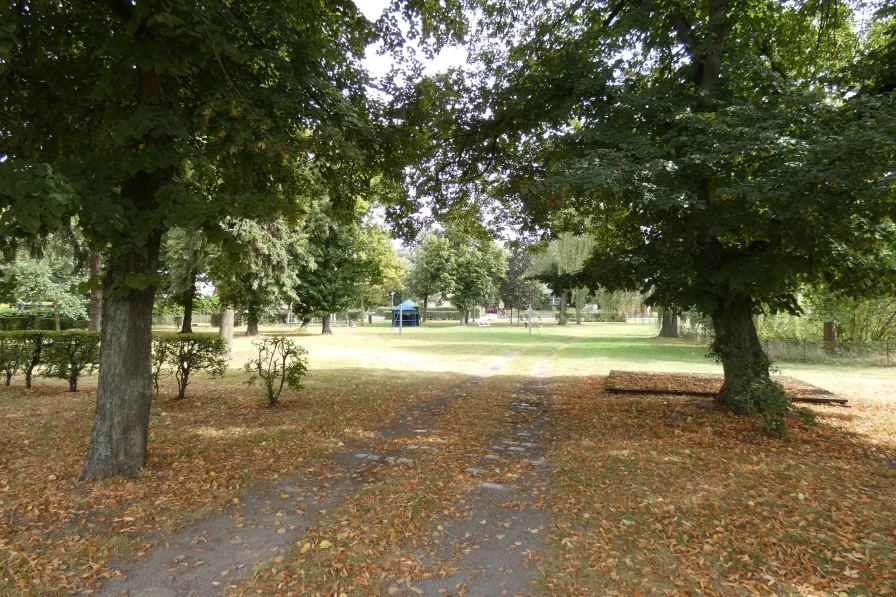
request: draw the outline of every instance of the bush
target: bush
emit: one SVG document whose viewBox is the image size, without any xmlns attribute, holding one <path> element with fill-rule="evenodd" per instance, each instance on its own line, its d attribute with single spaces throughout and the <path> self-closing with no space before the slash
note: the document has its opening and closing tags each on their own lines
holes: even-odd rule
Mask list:
<svg viewBox="0 0 896 597">
<path fill-rule="evenodd" d="M 604 322 L 625 323 L 627 319 L 626 313 L 614 312 L 602 312 L 581 312 L 581 318 L 583 322 Z M 574 323 L 576 319 L 575 309 L 569 309 L 567 313 L 567 321 Z M 559 312 L 554 314 L 555 320 L 559 320 Z M 525 319 L 525 311 L 523 316 Z"/>
<path fill-rule="evenodd" d="M 20 347 L 19 346 L 20 369 L 25 373 L 25 385 L 27 389 L 32 387 L 33 374 L 37 367 L 42 364 L 44 356 L 52 350 L 54 332 L 33 330 L 24 331 L 4 332 L 8 337 L 18 339 Z"/>
<path fill-rule="evenodd" d="M 275 406 L 285 386 L 292 390 L 298 390 L 302 388 L 302 380 L 307 372 L 307 352 L 303 347 L 296 345 L 293 341 L 281 336 L 259 338 L 252 342 L 257 351 L 256 358 L 246 363 L 244 367 L 249 376 L 247 384 L 252 385 L 260 379 L 265 388 L 269 406 Z"/>
<path fill-rule="evenodd" d="M 52 316 L 48 318 L 25 316 L 12 316 L 4 315 L 0 317 L 0 331 L 33 330 L 38 330 L 55 331 L 56 325 L 55 320 Z M 88 322 L 85 320 L 72 320 L 65 318 L 60 318 L 60 328 L 63 330 L 77 328 L 79 329 L 88 327 Z M 19 311 L 15 313 L 23 313 L 25 312 Z"/>
<path fill-rule="evenodd" d="M 192 375 L 202 370 L 212 378 L 223 377 L 227 369 L 227 358 L 228 352 L 225 340 L 218 334 L 170 334 L 153 335 L 152 368 L 154 386 L 158 395 L 160 377 L 173 374 L 178 384 L 178 399 L 183 399 Z"/>
<path fill-rule="evenodd" d="M 54 318 L 54 312 L 52 308 L 34 307 L 24 309 L 5 309 L 0 312 L 0 318 L 44 318 L 49 319 Z"/>
<path fill-rule="evenodd" d="M 100 350 L 101 333 L 81 330 L 69 330 L 61 332 L 50 332 L 45 334 L 45 338 L 49 337 L 52 341 L 48 346 L 44 347 L 41 359 L 43 367 L 42 375 L 68 380 L 69 390 L 73 392 L 77 391 L 78 378 L 84 373 L 92 374 L 98 366 Z"/>
<path fill-rule="evenodd" d="M 5 385 L 9 386 L 13 377 L 18 371 L 21 364 L 21 343 L 18 338 L 6 333 L 0 333 L 0 373 L 5 374 Z"/>
</svg>

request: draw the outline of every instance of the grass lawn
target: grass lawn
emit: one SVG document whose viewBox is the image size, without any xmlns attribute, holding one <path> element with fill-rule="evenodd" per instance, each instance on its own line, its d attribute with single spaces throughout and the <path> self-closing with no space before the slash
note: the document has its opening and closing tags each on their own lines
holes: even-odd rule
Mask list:
<svg viewBox="0 0 896 597">
<path fill-rule="evenodd" d="M 152 407 L 148 467 L 138 475 L 89 485 L 76 481 L 89 436 L 95 397 L 95 379 L 86 379 L 79 393 L 71 394 L 56 380 L 39 379 L 30 391 L 17 379 L 0 396 L 0 595 L 29 596 L 87 594 L 129 562 L 138 561 L 180 528 L 235 509 L 244 497 L 283 476 L 331 486 L 350 475 L 339 455 L 357 445 L 396 451 L 427 441 L 439 451 L 417 452 L 411 463 L 373 473 L 365 483 L 346 488 L 337 504 L 269 563 L 247 574 L 205 587 L 200 594 L 338 595 L 426 594 L 425 582 L 463 564 L 463 552 L 453 559 L 438 557 L 448 526 L 471 516 L 470 500 L 482 487 L 466 473 L 471 455 L 486 454 L 497 432 L 508 425 L 508 409 L 540 378 L 547 390 L 546 458 L 552 463 L 547 489 L 535 500 L 547 519 L 541 541 L 527 559 L 534 595 L 893 595 L 896 587 L 896 369 L 781 364 L 781 372 L 850 398 L 851 408 L 812 406 L 820 421 L 814 428 L 794 419 L 788 441 L 766 437 L 747 420 L 709 408 L 700 398 L 604 394 L 603 377 L 612 369 L 687 372 L 721 372 L 701 344 L 655 339 L 655 327 L 629 324 L 546 325 L 537 334 L 502 322 L 487 330 L 444 322 L 397 332 L 384 323 L 355 328 L 335 328 L 333 336 L 263 326 L 262 334 L 288 332 L 309 351 L 309 373 L 304 391 L 284 394 L 280 408 L 265 408 L 256 389 L 245 386 L 240 366 L 252 352 L 250 339 L 237 336 L 233 366 L 224 380 L 196 379 L 180 402 L 170 380 Z M 389 432 L 415 407 L 443 401 L 424 438 L 410 438 Z M 526 479 L 531 464 L 523 459 L 489 472 L 489 482 Z"/>
</svg>

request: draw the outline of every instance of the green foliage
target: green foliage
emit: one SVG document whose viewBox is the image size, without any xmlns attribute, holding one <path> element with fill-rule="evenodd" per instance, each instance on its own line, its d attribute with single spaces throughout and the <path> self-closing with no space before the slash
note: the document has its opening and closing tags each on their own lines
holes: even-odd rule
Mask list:
<svg viewBox="0 0 896 597">
<path fill-rule="evenodd" d="M 157 297 L 153 310 L 153 316 L 167 316 L 180 317 L 183 313 L 183 304 L 179 300 Z M 193 314 L 197 314 L 212 315 L 219 314 L 221 302 L 219 296 L 198 296 L 193 299 Z"/>
<path fill-rule="evenodd" d="M 735 378 L 731 391 L 734 402 L 731 406 L 734 411 L 754 418 L 764 431 L 773 433 L 785 438 L 787 438 L 786 415 L 793 410 L 793 403 L 791 398 L 780 384 L 767 376 L 759 375 L 745 378 Z"/>
<path fill-rule="evenodd" d="M 585 312 L 581 313 L 581 320 L 584 322 L 600 322 L 623 323 L 627 322 L 627 316 L 625 313 L 600 311 L 602 312 Z M 555 318 L 559 320 L 560 314 L 558 313 L 554 313 Z"/>
<path fill-rule="evenodd" d="M 31 387 L 35 370 L 45 377 L 53 377 L 68 380 L 70 392 L 77 391 L 78 380 L 84 373 L 91 374 L 97 368 L 100 349 L 100 333 L 83 330 L 68 330 L 60 332 L 28 330 L 29 331 L 0 331 L 0 371 L 6 375 L 6 385 L 10 384 L 12 377 L 19 372 L 24 373 L 26 387 Z"/>
<path fill-rule="evenodd" d="M 504 251 L 492 241 L 472 237 L 456 232 L 449 232 L 448 238 L 451 249 L 448 275 L 451 283 L 447 291 L 454 295 L 450 297 L 451 304 L 464 314 L 475 307 L 495 302 L 498 296 L 500 281 L 504 278 L 507 268 L 507 260 Z"/>
<path fill-rule="evenodd" d="M 53 377 L 67 380 L 71 392 L 77 391 L 78 379 L 85 373 L 89 375 L 95 371 L 98 365 L 100 350 L 101 333 L 84 330 L 69 330 L 61 332 L 50 332 L 46 335 L 52 343 L 41 354 L 42 376 Z"/>
<path fill-rule="evenodd" d="M 651 304 L 695 309 L 723 322 L 736 304 L 741 321 L 762 312 L 798 312 L 797 293 L 806 282 L 850 297 L 892 286 L 896 155 L 896 105 L 891 94 L 853 74 L 865 58 L 852 4 L 802 1 L 584 3 L 568 1 L 537 3 L 511 0 L 485 10 L 474 49 L 477 64 L 469 78 L 446 78 L 442 86 L 455 123 L 447 144 L 432 148 L 432 160 L 420 166 L 421 195 L 434 194 L 436 208 L 456 209 L 483 194 L 495 198 L 526 233 L 550 239 L 565 233 L 595 237 L 595 251 L 580 273 L 565 281 L 558 269 L 554 285 L 643 292 Z M 886 51 L 871 60 L 876 67 L 892 74 L 892 66 L 878 60 Z M 875 47 L 893 49 L 890 38 Z"/>
<path fill-rule="evenodd" d="M 293 294 L 296 298 L 293 308 L 295 314 L 300 317 L 321 316 L 343 312 L 348 308 L 358 305 L 363 298 L 383 300 L 389 290 L 399 290 L 402 265 L 392 249 L 390 240 L 374 222 L 364 221 L 362 213 L 356 213 L 351 219 L 335 220 L 332 205 L 325 202 L 319 202 L 306 221 L 304 229 L 308 241 L 306 259 L 299 263 L 295 271 L 297 279 L 293 287 Z"/>
<path fill-rule="evenodd" d="M 10 331 L 17 330 L 45 330 L 50 331 L 56 329 L 56 320 L 51 318 L 22 317 L 4 316 L 0 318 L 0 330 Z M 60 318 L 59 323 L 61 330 L 86 328 L 89 323 L 85 320 L 71 320 L 67 318 Z"/>
<path fill-rule="evenodd" d="M 279 311 L 279 306 L 295 299 L 294 287 L 298 282 L 298 273 L 310 262 L 307 253 L 307 237 L 298 225 L 291 224 L 281 217 L 266 221 L 229 221 L 222 224 L 227 239 L 223 245 L 224 249 L 211 260 L 210 276 L 215 284 L 222 303 L 247 313 L 250 322 L 259 322 L 269 313 Z"/>
<path fill-rule="evenodd" d="M 11 334 L 0 333 L 0 371 L 5 377 L 5 385 L 10 386 L 12 378 L 17 374 L 22 364 L 22 344 L 19 338 Z"/>
<path fill-rule="evenodd" d="M 157 334 L 153 336 L 152 368 L 154 385 L 158 394 L 160 378 L 173 375 L 178 383 L 178 400 L 183 399 L 192 376 L 199 372 L 205 372 L 210 378 L 223 377 L 228 367 L 228 351 L 225 339 L 218 334 L 170 334 Z"/>
<path fill-rule="evenodd" d="M 760 315 L 757 319 L 759 335 L 768 338 L 811 340 L 823 340 L 823 324 L 829 320 L 835 324 L 838 342 L 879 342 L 896 339 L 896 300 L 890 296 L 855 298 L 834 295 L 830 293 L 803 291 L 798 298 L 801 314 L 797 315 L 782 313 L 771 315 Z"/>
<path fill-rule="evenodd" d="M 52 319 L 54 316 L 54 311 L 52 308 L 32 307 L 24 309 L 8 309 L 0 311 L 0 318 L 23 318 L 46 319 Z"/>
<path fill-rule="evenodd" d="M 244 365 L 244 369 L 249 375 L 247 384 L 252 385 L 258 381 L 264 386 L 269 406 L 275 406 L 285 386 L 291 390 L 296 391 L 302 388 L 302 381 L 307 372 L 307 351 L 293 341 L 281 336 L 261 338 L 252 342 L 257 352 L 256 356 Z"/>
<path fill-rule="evenodd" d="M 25 386 L 29 389 L 32 385 L 33 375 L 38 366 L 42 364 L 45 355 L 52 349 L 54 334 L 48 331 L 27 330 L 29 331 L 13 331 L 1 332 L 9 337 L 18 339 L 20 343 L 20 370 L 25 374 Z"/>
<path fill-rule="evenodd" d="M 411 295 L 423 304 L 431 296 L 445 294 L 453 284 L 450 267 L 451 259 L 451 249 L 448 238 L 443 232 L 434 229 L 425 232 L 419 242 L 414 248 L 411 254 L 409 268 L 404 280 L 404 284 Z M 425 308 L 426 313 L 421 312 L 421 316 L 426 320 L 430 309 L 427 304 Z"/>
<path fill-rule="evenodd" d="M 532 303 L 541 293 L 542 284 L 531 278 L 532 268 L 532 258 L 525 249 L 515 249 L 510 252 L 508 259 L 508 268 L 500 284 L 500 296 L 506 308 L 522 309 Z"/>
<path fill-rule="evenodd" d="M 62 233 L 33 240 L 28 247 L 20 247 L 12 260 L 0 265 L 0 294 L 5 302 L 12 303 L 21 302 L 52 305 L 47 309 L 39 309 L 45 313 L 40 317 L 53 318 L 58 313 L 60 317 L 68 319 L 85 319 L 87 299 L 85 294 L 78 289 L 79 285 L 87 281 L 88 273 L 85 267 L 83 240 L 73 233 Z"/>
</svg>

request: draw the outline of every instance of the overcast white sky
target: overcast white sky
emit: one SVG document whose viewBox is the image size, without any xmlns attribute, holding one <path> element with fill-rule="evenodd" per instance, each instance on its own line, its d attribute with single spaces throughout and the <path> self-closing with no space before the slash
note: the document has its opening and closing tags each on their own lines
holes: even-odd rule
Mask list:
<svg viewBox="0 0 896 597">
<path fill-rule="evenodd" d="M 418 58 L 424 64 L 427 75 L 445 71 L 452 67 L 458 67 L 466 62 L 466 50 L 458 46 L 452 46 L 445 49 L 432 60 L 427 60 L 423 55 L 418 53 Z M 378 55 L 375 47 L 369 47 L 364 61 L 364 65 L 374 77 L 381 77 L 387 74 L 392 65 L 391 57 Z M 389 4 L 391 0 L 354 0 L 357 7 L 369 20 L 374 21 L 378 19 Z"/>
</svg>

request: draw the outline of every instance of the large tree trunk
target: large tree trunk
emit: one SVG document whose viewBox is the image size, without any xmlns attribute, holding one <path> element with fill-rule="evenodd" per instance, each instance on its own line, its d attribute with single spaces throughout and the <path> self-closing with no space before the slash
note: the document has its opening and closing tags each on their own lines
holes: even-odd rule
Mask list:
<svg viewBox="0 0 896 597">
<path fill-rule="evenodd" d="M 322 317 L 322 335 L 328 335 L 333 333 L 331 327 L 331 318 L 330 314 L 327 314 Z"/>
<path fill-rule="evenodd" d="M 234 327 L 235 313 L 234 309 L 226 307 L 222 307 L 220 311 L 220 316 L 219 333 L 223 338 L 227 346 L 227 354 L 232 357 L 232 350 L 234 335 Z"/>
<path fill-rule="evenodd" d="M 90 445 L 81 475 L 81 480 L 99 480 L 142 468 L 145 463 L 152 389 L 151 366 L 151 329 L 155 287 L 149 286 L 143 290 L 132 290 L 124 297 L 117 288 L 129 274 L 143 273 L 157 270 L 161 232 L 156 230 L 149 239 L 144 253 L 131 252 L 110 259 L 104 286 L 102 344 L 99 369 L 96 410 Z"/>
<path fill-rule="evenodd" d="M 662 326 L 658 337 L 665 338 L 679 338 L 678 327 L 678 311 L 676 305 L 663 309 L 662 318 Z"/>
<path fill-rule="evenodd" d="M 58 302 L 54 302 L 53 305 L 54 312 L 55 332 L 61 332 L 61 327 L 59 311 Z"/>
<path fill-rule="evenodd" d="M 576 320 L 576 324 L 578 325 L 582 325 L 582 312 L 581 308 L 578 304 L 575 306 Z"/>
<path fill-rule="evenodd" d="M 717 399 L 718 402 L 736 412 L 743 413 L 744 409 L 738 402 L 739 392 L 753 382 L 769 378 L 769 361 L 762 349 L 753 320 L 752 304 L 749 299 L 742 298 L 735 301 L 730 301 L 727 306 L 715 312 L 712 317 L 716 337 L 712 349 L 722 362 L 724 373 L 724 382 Z"/>
<path fill-rule="evenodd" d="M 102 324 L 102 288 L 96 288 L 91 291 L 89 311 L 89 331 L 100 331 Z M 91 251 L 90 262 L 90 274 L 92 280 L 99 280 L 102 274 L 102 256 L 100 251 Z"/>
<path fill-rule="evenodd" d="M 195 289 L 197 275 L 196 272 L 191 271 L 189 277 L 188 286 L 184 293 L 183 300 L 184 315 L 182 325 L 181 334 L 188 334 L 193 333 L 192 326 L 193 305 L 196 292 L 196 287 Z"/>
<path fill-rule="evenodd" d="M 246 336 L 253 337 L 259 335 L 259 318 L 256 310 L 250 307 L 247 314 L 247 327 Z"/>
<path fill-rule="evenodd" d="M 560 299 L 560 303 L 558 323 L 560 325 L 567 325 L 567 292 L 565 291 L 561 293 Z"/>
<path fill-rule="evenodd" d="M 425 296 L 423 302 L 423 310 L 422 315 L 421 322 L 426 322 L 427 317 L 428 305 L 428 296 Z"/>
<path fill-rule="evenodd" d="M 360 326 L 365 326 L 367 317 L 365 306 L 365 302 L 362 296 L 361 301 Z"/>
<path fill-rule="evenodd" d="M 838 346 L 838 341 L 837 337 L 836 326 L 833 321 L 826 321 L 823 325 L 823 336 L 826 349 L 830 351 L 836 351 Z"/>
</svg>

